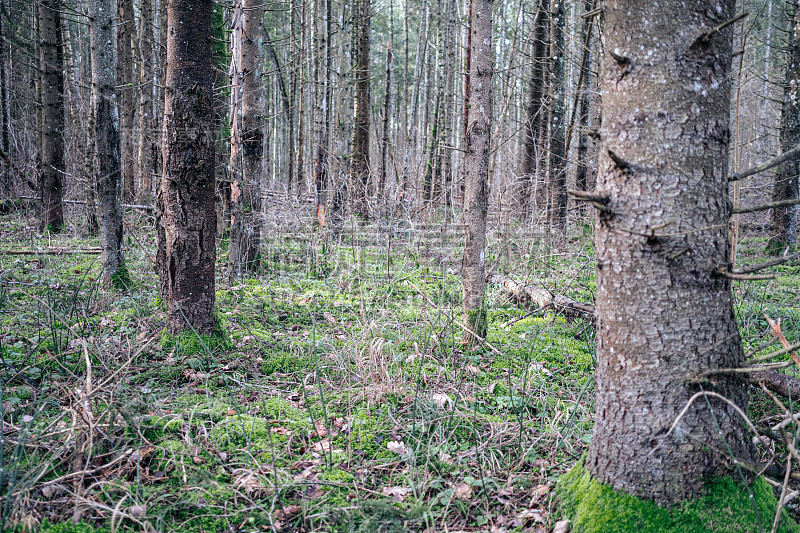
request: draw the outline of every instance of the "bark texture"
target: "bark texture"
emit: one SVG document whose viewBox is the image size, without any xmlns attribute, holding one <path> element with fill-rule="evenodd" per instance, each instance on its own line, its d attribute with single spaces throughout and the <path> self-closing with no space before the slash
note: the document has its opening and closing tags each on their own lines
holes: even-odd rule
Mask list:
<svg viewBox="0 0 800 533">
<path fill-rule="evenodd" d="M 103 279 L 108 283 L 119 281 L 125 283 L 127 279 L 121 250 L 123 233 L 121 202 L 121 183 L 120 144 L 116 93 L 115 36 L 116 12 L 114 0 L 94 0 L 91 4 L 91 19 L 92 107 L 95 148 L 94 153 L 94 180 L 97 186 L 99 199 L 102 225 L 102 236 L 101 240 L 103 267 Z"/>
<path fill-rule="evenodd" d="M 465 174 L 464 222 L 466 235 L 462 267 L 462 284 L 464 317 L 466 325 L 476 334 L 485 337 L 487 327 L 485 301 L 485 245 L 488 202 L 489 153 L 492 115 L 492 92 L 491 87 L 493 72 L 492 33 L 492 0 L 471 0 L 469 18 L 470 65 L 468 94 L 469 102 L 466 128 L 464 166 Z M 467 334 L 466 340 L 471 341 L 471 335 Z"/>
<path fill-rule="evenodd" d="M 563 0 L 550 0 L 550 35 L 549 102 L 550 106 L 548 182 L 549 188 L 549 223 L 551 232 L 557 235 L 559 239 L 563 239 L 566 226 L 567 206 L 564 115 L 565 111 L 564 64 L 564 41 L 565 13 Z"/>
<path fill-rule="evenodd" d="M 137 203 L 144 204 L 149 202 L 152 196 L 152 176 L 154 172 L 154 153 L 156 146 L 153 140 L 155 136 L 155 116 L 153 106 L 153 19 L 152 0 L 142 0 L 139 37 L 140 45 L 139 80 L 140 93 L 138 119 L 138 144 L 137 149 L 138 155 L 136 163 Z"/>
<path fill-rule="evenodd" d="M 133 44 L 135 40 L 135 22 L 133 6 L 133 0 L 118 0 L 119 18 L 117 28 L 118 41 L 117 72 L 117 83 L 119 87 L 120 113 L 120 144 L 122 171 L 123 195 L 127 202 L 133 203 L 135 197 L 134 166 L 134 144 L 133 129 L 135 117 L 135 109 L 134 104 L 135 98 L 133 68 Z"/>
<path fill-rule="evenodd" d="M 532 216 L 531 197 L 543 147 L 542 138 L 545 111 L 544 106 L 544 99 L 547 69 L 548 7 L 547 0 L 539 0 L 534 24 L 533 47 L 533 60 L 528 99 L 527 112 L 528 116 L 524 131 L 525 138 L 521 166 L 521 176 L 517 193 L 521 216 L 526 220 Z"/>
<path fill-rule="evenodd" d="M 790 0 L 791 22 L 787 46 L 786 75 L 782 108 L 780 138 L 781 152 L 785 152 L 800 145 L 800 0 Z M 787 246 L 796 244 L 798 205 L 773 209 L 772 216 L 773 233 L 767 247 L 770 253 L 781 254 Z M 800 158 L 793 158 L 779 166 L 773 189 L 773 202 L 798 198 L 798 174 L 800 174 Z"/>
<path fill-rule="evenodd" d="M 714 269 L 727 263 L 728 246 L 727 229 L 731 209 L 728 200 L 728 157 L 732 28 L 715 29 L 734 16 L 734 0 L 666 0 L 653 5 L 631 0 L 614 0 L 606 3 L 602 140 L 597 193 L 608 196 L 610 212 L 600 214 L 596 228 L 597 272 L 597 393 L 594 431 L 586 465 L 594 478 L 621 491 L 666 504 L 678 502 L 699 492 L 707 474 L 724 474 L 732 460 L 725 451 L 729 448 L 737 458 L 750 459 L 750 449 L 743 422 L 729 405 L 713 398 L 695 400 L 669 437 L 667 432 L 698 387 L 687 381 L 698 372 L 742 365 L 743 353 L 735 321 L 729 279 L 714 275 Z M 725 374 L 712 389 L 746 411 L 747 377 Z"/>
<path fill-rule="evenodd" d="M 236 108 L 232 109 L 232 117 L 231 168 L 231 234 L 229 258 L 233 274 L 239 275 L 246 271 L 253 271 L 257 268 L 260 248 L 262 160 L 264 133 L 263 117 L 264 113 L 263 84 L 263 4 L 258 0 L 242 0 L 240 4 L 241 25 L 234 25 L 234 40 L 233 57 L 234 67 L 237 71 L 234 75 L 233 94 L 239 92 L 237 107 L 241 104 L 241 120 Z"/>
<path fill-rule="evenodd" d="M 40 155 L 41 174 L 39 186 L 43 209 L 41 227 L 58 233 L 63 227 L 62 180 L 61 174 L 64 170 L 64 107 L 63 94 L 64 84 L 63 53 L 59 42 L 61 1 L 57 0 L 42 0 L 38 5 L 40 99 L 41 103 Z"/>
<path fill-rule="evenodd" d="M 353 140 L 353 154 L 351 168 L 351 184 L 349 188 L 352 199 L 351 203 L 354 213 L 358 215 L 366 222 L 370 217 L 369 194 L 370 170 L 370 64 L 369 60 L 370 46 L 370 25 L 371 17 L 369 0 L 357 0 L 354 9 L 354 47 L 356 67 L 355 72 L 355 86 Z"/>
<path fill-rule="evenodd" d="M 167 0 L 167 58 L 161 191 L 163 238 L 163 261 L 159 270 L 162 277 L 162 292 L 166 295 L 168 332 L 175 333 L 189 329 L 189 325 L 202 334 L 211 334 L 215 327 L 215 281 L 214 277 L 215 255 L 216 215 L 214 207 L 214 145 L 211 52 L 211 0 Z"/>
</svg>

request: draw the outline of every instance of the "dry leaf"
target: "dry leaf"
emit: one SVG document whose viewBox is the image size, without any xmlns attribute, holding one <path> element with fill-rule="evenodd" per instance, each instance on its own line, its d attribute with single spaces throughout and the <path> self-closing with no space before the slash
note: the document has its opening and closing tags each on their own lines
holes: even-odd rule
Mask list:
<svg viewBox="0 0 800 533">
<path fill-rule="evenodd" d="M 318 453 L 328 454 L 331 450 L 331 445 L 330 441 L 326 438 L 314 444 L 313 450 Z"/>
<path fill-rule="evenodd" d="M 533 496 L 531 502 L 531 506 L 533 506 L 535 502 L 539 501 L 541 498 L 550 492 L 551 488 L 549 485 L 538 485 L 534 491 Z"/>
<path fill-rule="evenodd" d="M 467 483 L 463 482 L 455 486 L 453 494 L 455 498 L 459 499 L 466 500 L 470 499 L 472 495 L 472 487 Z"/>
<path fill-rule="evenodd" d="M 392 487 L 383 487 L 382 491 L 384 495 L 392 497 L 393 501 L 398 502 L 402 502 L 412 490 L 409 488 L 397 486 Z"/>
<path fill-rule="evenodd" d="M 532 520 L 538 523 L 545 523 L 545 519 L 541 510 L 532 509 L 534 510 L 525 510 L 517 514 L 516 518 L 523 520 Z"/>
<path fill-rule="evenodd" d="M 474 365 L 470 364 L 468 364 L 465 368 L 466 371 L 472 374 L 476 375 L 479 373 L 479 369 Z"/>
<path fill-rule="evenodd" d="M 130 507 L 129 512 L 133 517 L 138 518 L 143 517 L 146 513 L 146 506 L 142 505 L 136 505 L 138 506 L 134 506 Z"/>
<path fill-rule="evenodd" d="M 386 445 L 387 449 L 392 452 L 402 456 L 408 453 L 408 450 L 404 443 L 400 441 L 389 441 Z"/>
<path fill-rule="evenodd" d="M 569 520 L 563 520 L 556 522 L 553 531 L 553 533 L 568 533 L 569 529 L 569 524 L 570 524 Z"/>
<path fill-rule="evenodd" d="M 327 437 L 328 433 L 323 420 L 317 420 L 314 424 L 315 432 L 318 437 L 322 438 Z"/>
<path fill-rule="evenodd" d="M 452 402 L 451 398 L 447 395 L 443 393 L 436 393 L 431 396 L 431 400 L 438 406 L 441 408 L 453 403 Z"/>
<path fill-rule="evenodd" d="M 292 433 L 284 427 L 273 427 L 275 428 L 271 428 L 271 432 L 275 434 L 284 435 L 289 435 Z"/>
<path fill-rule="evenodd" d="M 336 323 L 336 321 L 334 317 L 331 313 L 326 311 L 323 315 L 324 319 L 328 322 L 334 324 Z"/>
</svg>

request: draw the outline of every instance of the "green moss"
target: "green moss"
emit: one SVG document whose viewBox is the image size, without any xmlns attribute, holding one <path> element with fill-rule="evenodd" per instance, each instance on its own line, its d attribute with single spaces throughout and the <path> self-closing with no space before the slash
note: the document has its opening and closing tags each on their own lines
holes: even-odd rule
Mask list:
<svg viewBox="0 0 800 533">
<path fill-rule="evenodd" d="M 121 291 L 128 290 L 132 285 L 132 280 L 129 269 L 124 261 L 121 261 L 119 266 L 116 272 L 112 273 L 110 278 L 112 286 Z"/>
<path fill-rule="evenodd" d="M 182 356 L 198 354 L 209 355 L 217 351 L 225 351 L 233 349 L 234 345 L 226 329 L 224 319 L 221 314 L 215 312 L 216 323 L 214 331 L 210 334 L 200 334 L 191 330 L 187 330 L 177 334 L 169 334 L 165 331 L 162 335 L 161 340 L 161 347 L 165 350 L 174 350 L 177 356 Z"/>
<path fill-rule="evenodd" d="M 101 533 L 108 530 L 106 528 L 98 529 L 94 528 L 91 524 L 83 523 L 74 524 L 71 522 L 66 522 L 54 524 L 45 519 L 37 530 L 40 533 Z"/>
<path fill-rule="evenodd" d="M 652 502 L 617 492 L 593 479 L 581 461 L 559 480 L 557 495 L 562 513 L 571 520 L 574 533 L 624 533 L 628 532 L 645 533 L 681 533 L 732 532 L 751 533 L 759 530 L 759 519 L 762 530 L 770 530 L 777 504 L 772 489 L 763 479 L 757 479 L 751 487 L 759 513 L 757 519 L 747 490 L 741 483 L 729 477 L 720 477 L 707 481 L 705 495 L 672 508 L 662 507 Z M 783 515 L 778 532 L 800 532 L 800 528 L 783 509 Z"/>
<path fill-rule="evenodd" d="M 488 322 L 487 320 L 488 316 L 487 307 L 484 303 L 475 309 L 467 311 L 467 324 L 471 331 L 480 337 L 486 338 L 488 327 Z"/>
</svg>

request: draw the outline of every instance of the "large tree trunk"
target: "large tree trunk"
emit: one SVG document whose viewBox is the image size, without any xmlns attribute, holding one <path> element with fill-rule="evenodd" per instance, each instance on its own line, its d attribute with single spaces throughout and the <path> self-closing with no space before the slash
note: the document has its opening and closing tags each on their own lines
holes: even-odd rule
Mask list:
<svg viewBox="0 0 800 533">
<path fill-rule="evenodd" d="M 95 142 L 94 157 L 94 180 L 97 185 L 100 204 L 102 227 L 102 240 L 103 279 L 108 283 L 124 285 L 129 281 L 125 271 L 121 248 L 123 232 L 121 204 L 121 183 L 120 144 L 116 93 L 115 28 L 116 21 L 114 0 L 93 0 L 90 5 L 91 15 L 92 109 L 93 138 Z"/>
<path fill-rule="evenodd" d="M 122 194 L 127 202 L 133 203 L 135 190 L 134 175 L 134 147 L 133 128 L 135 115 L 134 104 L 133 49 L 135 26 L 133 0 L 118 0 L 119 15 L 118 29 L 117 83 L 120 88 L 119 93 L 120 117 L 120 144 L 122 171 Z"/>
<path fill-rule="evenodd" d="M 260 0 L 242 0 L 240 6 L 241 23 L 234 26 L 233 62 L 235 71 L 232 92 L 239 92 L 237 100 L 241 108 L 241 119 L 232 111 L 231 122 L 238 125 L 232 129 L 231 152 L 231 175 L 232 183 L 230 259 L 232 273 L 239 275 L 245 271 L 254 271 L 258 265 L 261 224 L 261 195 L 264 103 L 263 94 L 263 8 Z"/>
<path fill-rule="evenodd" d="M 485 291 L 485 247 L 488 194 L 489 155 L 492 114 L 492 94 L 491 87 L 493 72 L 492 29 L 492 0 L 471 0 L 469 18 L 470 66 L 467 94 L 469 102 L 465 140 L 465 184 L 464 217 L 466 237 L 462 268 L 462 284 L 464 319 L 468 327 L 480 337 L 485 337 L 487 328 L 486 306 L 484 301 Z M 467 334 L 465 341 L 472 342 L 472 335 Z"/>
<path fill-rule="evenodd" d="M 698 493 L 708 475 L 726 473 L 727 449 L 738 458 L 750 460 L 750 450 L 741 419 L 730 406 L 714 398 L 699 399 L 688 407 L 675 431 L 667 433 L 691 397 L 701 389 L 689 380 L 700 372 L 743 364 L 743 350 L 734 317 L 729 279 L 713 272 L 727 263 L 729 207 L 728 196 L 728 156 L 732 28 L 719 26 L 734 16 L 734 0 L 669 0 L 647 5 L 635 0 L 619 0 L 606 3 L 604 32 L 608 54 L 604 57 L 602 145 L 597 192 L 609 198 L 608 211 L 599 215 L 595 237 L 597 260 L 597 353 L 595 426 L 586 465 L 593 478 L 618 490 L 663 503 L 675 503 Z M 713 390 L 747 411 L 747 380 L 740 375 L 716 376 Z"/>
<path fill-rule="evenodd" d="M 61 4 L 60 0 L 41 0 L 38 5 L 40 80 L 39 89 L 41 93 L 41 122 L 40 163 L 41 167 L 40 190 L 43 210 L 41 224 L 42 229 L 57 232 L 63 228 L 62 179 L 61 174 L 64 170 L 64 112 L 63 91 L 64 85 L 63 70 L 63 52 L 59 43 L 60 31 L 60 16 Z"/>
<path fill-rule="evenodd" d="M 371 17 L 369 0 L 357 0 L 354 7 L 354 18 L 355 88 L 353 133 L 353 152 L 351 167 L 351 184 L 349 188 L 351 196 L 351 203 L 354 213 L 362 218 L 362 222 L 370 219 L 369 194 L 370 170 L 370 66 L 369 62 L 370 44 L 369 38 Z"/>
<path fill-rule="evenodd" d="M 786 75 L 782 108 L 780 139 L 781 152 L 786 152 L 800 144 L 800 0 L 790 1 L 792 18 L 787 46 Z M 789 246 L 796 244 L 798 205 L 772 209 L 772 235 L 766 249 L 771 253 L 780 254 Z M 779 166 L 773 188 L 773 201 L 791 200 L 798 197 L 798 175 L 800 171 L 800 158 L 793 158 Z"/>
<path fill-rule="evenodd" d="M 215 281 L 214 277 L 215 257 L 216 215 L 214 207 L 214 131 L 211 56 L 211 0 L 188 2 L 184 0 L 167 0 L 167 61 L 164 120 L 161 192 L 163 230 L 164 234 L 163 263 L 160 273 L 166 277 L 162 290 L 167 294 L 167 331 L 174 333 L 193 328 L 201 334 L 209 334 L 215 329 Z"/>
<path fill-rule="evenodd" d="M 139 84 L 140 92 L 138 122 L 138 155 L 136 163 L 137 202 L 143 204 L 149 202 L 152 196 L 152 177 L 154 169 L 153 165 L 155 145 L 153 138 L 155 134 L 155 125 L 153 107 L 153 15 L 152 4 L 153 0 L 141 0 L 141 21 L 139 34 L 140 46 Z"/>
</svg>

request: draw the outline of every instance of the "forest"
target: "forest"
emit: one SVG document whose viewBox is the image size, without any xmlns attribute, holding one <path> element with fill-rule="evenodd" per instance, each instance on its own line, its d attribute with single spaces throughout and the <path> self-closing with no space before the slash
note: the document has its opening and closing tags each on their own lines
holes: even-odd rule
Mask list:
<svg viewBox="0 0 800 533">
<path fill-rule="evenodd" d="M 800 250 L 797 244 L 800 165 L 800 0 L 0 0 L 0 531 L 57 533 L 364 532 L 607 533 L 800 532 L 800 345 Z"/>
</svg>

